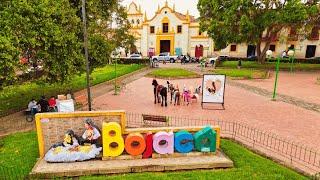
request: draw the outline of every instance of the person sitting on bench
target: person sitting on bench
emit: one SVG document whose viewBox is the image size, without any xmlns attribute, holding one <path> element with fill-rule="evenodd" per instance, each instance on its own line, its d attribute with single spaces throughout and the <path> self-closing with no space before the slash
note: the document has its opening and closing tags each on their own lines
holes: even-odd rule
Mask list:
<svg viewBox="0 0 320 180">
<path fill-rule="evenodd" d="M 56 101 L 55 97 L 54 96 L 50 96 L 52 97 L 48 100 L 49 107 L 49 111 L 52 112 L 57 112 Z"/>
<path fill-rule="evenodd" d="M 45 96 L 41 96 L 41 98 L 38 102 L 37 105 L 40 105 L 41 111 L 41 113 L 46 112 L 48 112 L 49 108 L 49 104 Z"/>
<path fill-rule="evenodd" d="M 28 109 L 26 110 L 30 111 L 31 115 L 36 115 L 34 114 L 38 113 L 38 106 L 36 101 L 34 100 L 36 99 L 32 99 L 29 103 L 28 105 Z"/>
</svg>

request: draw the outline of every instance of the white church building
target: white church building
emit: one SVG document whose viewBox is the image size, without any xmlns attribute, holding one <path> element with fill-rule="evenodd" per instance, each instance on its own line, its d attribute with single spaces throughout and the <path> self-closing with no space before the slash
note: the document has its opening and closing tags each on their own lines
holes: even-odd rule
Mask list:
<svg viewBox="0 0 320 180">
<path fill-rule="evenodd" d="M 157 55 L 162 52 L 169 52 L 173 55 L 188 54 L 193 57 L 204 57 L 222 55 L 227 55 L 233 57 L 247 57 L 256 54 L 256 49 L 254 45 L 249 45 L 244 43 L 240 44 L 232 44 L 221 50 L 215 50 L 213 41 L 206 33 L 199 30 L 200 26 L 198 20 L 187 11 L 185 14 L 175 11 L 175 5 L 169 6 L 167 1 L 163 7 L 159 6 L 153 17 L 148 18 L 146 14 L 141 11 L 141 6 L 133 2 L 127 7 L 128 19 L 131 25 L 130 33 L 133 34 L 136 39 L 136 51 L 141 52 L 143 56 L 150 56 L 150 54 L 155 54 Z M 287 38 L 282 40 L 278 37 L 271 43 L 270 48 L 275 56 L 280 54 L 290 47 L 296 49 L 296 57 L 301 58 L 320 57 L 319 26 L 312 31 L 311 37 L 302 41 L 298 40 L 294 30 L 287 30 L 284 32 Z"/>
</svg>

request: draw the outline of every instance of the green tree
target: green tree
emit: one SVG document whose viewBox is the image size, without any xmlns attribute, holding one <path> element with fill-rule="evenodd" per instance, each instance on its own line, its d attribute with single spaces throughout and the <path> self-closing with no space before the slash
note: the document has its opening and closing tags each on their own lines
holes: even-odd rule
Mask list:
<svg viewBox="0 0 320 180">
<path fill-rule="evenodd" d="M 319 0 L 308 1 L 294 0 L 285 0 L 281 1 L 277 0 L 199 0 L 198 5 L 198 9 L 200 12 L 200 25 L 202 31 L 207 31 L 209 35 L 214 40 L 216 49 L 222 49 L 233 43 L 241 43 L 256 44 L 257 50 L 258 62 L 265 63 L 266 52 L 269 48 L 271 42 L 278 36 L 280 32 L 286 28 L 300 28 L 305 27 L 305 25 L 311 26 L 316 24 L 316 21 L 313 21 L 314 17 L 319 15 Z"/>
<path fill-rule="evenodd" d="M 0 87 L 13 83 L 19 70 L 23 70 L 23 66 L 19 62 L 19 58 L 27 56 L 31 62 L 39 62 L 43 67 L 43 75 L 42 79 L 48 82 L 66 82 L 75 74 L 79 74 L 85 70 L 85 61 L 83 53 L 83 36 L 81 6 L 81 0 L 34 0 L 30 1 L 26 0 L 4 0 L 0 4 L 0 80 Z M 118 0 L 86 0 L 86 5 L 88 24 L 87 23 L 89 38 L 89 54 L 90 64 L 92 69 L 105 64 L 109 61 L 111 53 L 117 46 L 124 44 L 130 43 L 131 36 L 127 33 L 129 23 L 126 20 L 126 13 L 124 8 L 119 4 Z M 113 27 L 109 26 L 112 22 L 116 25 Z"/>
</svg>

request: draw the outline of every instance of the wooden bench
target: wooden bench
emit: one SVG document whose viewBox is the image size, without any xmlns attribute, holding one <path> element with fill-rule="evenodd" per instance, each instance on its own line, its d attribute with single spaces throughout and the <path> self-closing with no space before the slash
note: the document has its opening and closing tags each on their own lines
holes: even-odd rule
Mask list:
<svg viewBox="0 0 320 180">
<path fill-rule="evenodd" d="M 166 124 L 167 127 L 169 124 L 168 118 L 166 116 L 150 115 L 142 114 L 144 124 L 145 122 L 145 125 L 147 121 L 157 122 L 161 122 Z"/>
</svg>

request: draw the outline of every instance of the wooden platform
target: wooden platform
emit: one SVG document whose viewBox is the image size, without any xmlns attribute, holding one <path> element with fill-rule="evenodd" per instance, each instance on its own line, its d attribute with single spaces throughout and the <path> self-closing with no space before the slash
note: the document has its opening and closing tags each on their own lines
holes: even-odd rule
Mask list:
<svg viewBox="0 0 320 180">
<path fill-rule="evenodd" d="M 203 169 L 226 168 L 233 167 L 233 163 L 226 155 L 221 152 L 217 152 L 216 154 L 206 154 L 198 156 L 190 156 L 158 158 L 154 159 L 149 159 L 115 160 L 109 160 L 105 161 L 99 160 L 95 160 L 82 162 L 66 163 L 48 163 L 42 159 L 38 160 L 31 173 L 30 172 L 31 177 L 45 178 L 58 177 L 67 177 L 89 175 L 96 175 L 126 173 L 142 172 L 155 171 L 171 171 L 180 170 Z"/>
</svg>

